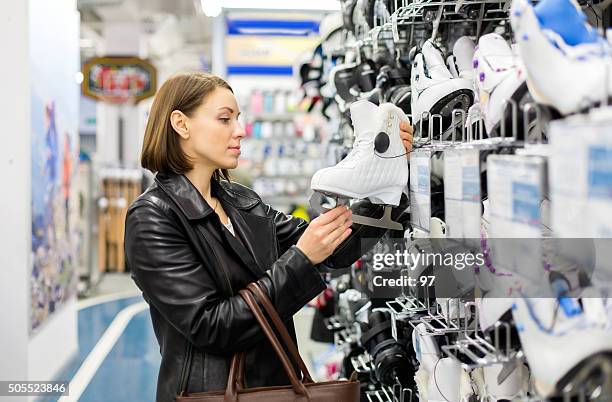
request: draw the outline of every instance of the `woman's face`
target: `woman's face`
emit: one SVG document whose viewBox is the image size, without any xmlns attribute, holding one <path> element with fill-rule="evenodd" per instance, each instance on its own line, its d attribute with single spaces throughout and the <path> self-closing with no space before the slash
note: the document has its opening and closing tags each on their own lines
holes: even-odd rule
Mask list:
<svg viewBox="0 0 612 402">
<path fill-rule="evenodd" d="M 232 169 L 237 167 L 240 150 L 240 141 L 245 136 L 245 132 L 238 119 L 240 112 L 235 98 L 232 92 L 225 88 L 216 88 L 195 111 L 192 116 L 185 119 L 189 135 L 182 143 L 183 152 L 190 157 L 194 164 L 207 166 L 217 169 Z"/>
</svg>

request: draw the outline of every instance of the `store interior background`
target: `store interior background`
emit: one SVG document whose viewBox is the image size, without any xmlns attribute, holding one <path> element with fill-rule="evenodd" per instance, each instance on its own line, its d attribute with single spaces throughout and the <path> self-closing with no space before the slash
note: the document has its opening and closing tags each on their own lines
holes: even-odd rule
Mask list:
<svg viewBox="0 0 612 402">
<path fill-rule="evenodd" d="M 226 1 L 222 10 L 210 1 L 205 11 L 200 0 L 25 0 L 0 3 L 0 48 L 5 56 L 0 68 L 0 118 L 4 125 L 0 154 L 4 183 L 2 202 L 0 296 L 2 327 L 0 334 L 0 380 L 33 381 L 61 380 L 87 365 L 93 374 L 101 359 L 84 361 L 120 310 L 124 310 L 116 326 L 140 325 L 148 337 L 139 341 L 152 346 L 153 353 L 140 350 L 115 350 L 121 344 L 112 339 L 103 347 L 133 359 L 132 366 L 127 363 L 107 386 L 120 388 L 127 382 L 140 382 L 148 388 L 145 395 L 122 394 L 127 401 L 153 400 L 157 373 L 140 368 L 144 359 L 150 368 L 158 364 L 159 356 L 147 309 L 125 269 L 122 254 L 122 223 L 126 207 L 152 177 L 139 168 L 140 148 L 152 98 L 120 104 L 93 100 L 81 95 L 82 67 L 89 58 L 105 56 L 135 56 L 149 61 L 157 70 L 157 87 L 173 73 L 186 70 L 206 70 L 227 77 L 236 94 L 251 134 L 243 143 L 242 161 L 233 178 L 255 188 L 270 205 L 287 212 L 306 202 L 310 177 L 324 162 L 322 142 L 329 130 L 322 118 L 304 112 L 295 68 L 302 56 L 316 46 L 319 36 L 319 25 L 324 16 L 340 8 L 339 1 Z M 315 345 L 308 341 L 310 313 L 306 308 L 297 318 L 298 336 L 307 357 L 329 353 L 326 344 Z M 95 317 L 84 317 L 83 313 L 101 301 L 119 297 L 134 296 Z M 84 379 L 70 390 L 73 397 L 85 391 L 92 378 Z M 264 10 L 248 9 L 255 3 Z"/>
</svg>

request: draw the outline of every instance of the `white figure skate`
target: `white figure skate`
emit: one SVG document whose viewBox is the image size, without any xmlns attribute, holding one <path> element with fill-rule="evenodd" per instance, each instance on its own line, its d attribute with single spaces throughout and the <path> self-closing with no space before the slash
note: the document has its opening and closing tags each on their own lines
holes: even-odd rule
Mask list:
<svg viewBox="0 0 612 402">
<path fill-rule="evenodd" d="M 524 74 L 518 61 L 515 57 L 510 46 L 503 37 L 495 33 L 491 33 L 481 37 L 474 55 L 473 65 L 475 69 L 475 79 L 482 113 L 484 117 L 485 129 L 490 136 L 498 127 L 503 116 L 507 100 L 512 99 L 518 104 L 527 91 Z M 511 111 L 508 111 L 506 117 L 511 119 Z"/>
<path fill-rule="evenodd" d="M 452 118 L 452 110 L 460 109 L 466 112 L 474 100 L 473 81 L 467 78 L 455 78 L 447 66 L 440 50 L 435 46 L 431 40 L 427 40 L 420 51 L 415 57 L 411 73 L 411 88 L 412 92 L 411 109 L 415 130 L 421 132 L 421 123 L 425 112 L 433 115 L 440 114 L 446 122 L 446 126 Z M 458 70 L 460 66 L 463 70 L 463 66 L 457 65 L 456 74 L 460 77 L 462 72 Z M 425 137 L 427 133 L 423 127 L 421 136 Z M 460 46 L 456 49 L 466 50 L 464 46 Z M 464 60 L 463 52 L 458 59 Z M 445 129 L 441 127 L 436 130 L 441 132 Z"/>
<path fill-rule="evenodd" d="M 589 107 L 612 95 L 612 79 L 605 79 L 612 75 L 612 58 L 609 44 L 602 38 L 585 22 L 586 17 L 571 0 L 543 0 L 534 8 L 528 0 L 514 0 L 512 4 L 511 22 L 519 52 L 527 70 L 529 90 L 534 98 L 541 103 L 553 106 L 563 114 L 573 113 Z"/>
<path fill-rule="evenodd" d="M 399 205 L 402 193 L 408 182 L 408 166 L 405 149 L 399 133 L 400 121 L 409 121 L 401 109 L 390 103 L 385 103 L 378 106 L 366 100 L 360 100 L 350 105 L 351 118 L 354 128 L 355 140 L 351 152 L 335 166 L 317 171 L 312 177 L 311 188 L 315 192 L 310 201 L 312 207 L 321 212 L 321 194 L 337 198 L 337 203 L 345 202 L 349 199 L 367 199 L 374 204 L 385 204 L 384 216 L 380 219 L 356 215 L 352 215 L 352 221 L 360 224 L 398 230 L 403 230 L 402 224 L 391 221 L 391 207 Z"/>
<path fill-rule="evenodd" d="M 453 47 L 453 54 L 447 58 L 447 63 L 450 71 L 454 78 L 462 78 L 474 81 L 473 57 L 475 52 L 475 44 L 469 37 L 463 36 L 456 41 Z"/>
<path fill-rule="evenodd" d="M 503 381 L 499 382 L 499 375 L 504 371 L 504 364 L 498 363 L 490 366 L 486 366 L 482 368 L 472 371 L 471 376 L 475 385 L 478 389 L 477 393 L 479 397 L 478 401 L 487 402 L 491 402 L 515 400 L 519 397 L 522 391 L 526 393 L 529 375 L 527 367 L 521 364 L 512 371 Z"/>
<path fill-rule="evenodd" d="M 610 301 L 593 289 L 584 289 L 581 306 L 576 299 L 566 298 L 567 304 L 556 298 L 517 298 L 513 310 L 513 315 L 518 331 L 522 347 L 531 371 L 536 389 L 541 396 L 547 397 L 561 394 L 569 383 L 587 384 L 612 368 L 612 329 L 610 325 Z M 610 389 L 600 390 L 600 394 L 609 396 Z"/>
<path fill-rule="evenodd" d="M 419 323 L 415 328 L 412 334 L 412 341 L 416 356 L 419 363 L 419 368 L 415 375 L 415 382 L 417 385 L 420 402 L 459 402 L 467 399 L 472 393 L 469 376 L 458 361 L 447 357 L 443 358 L 435 337 L 427 334 L 425 324 Z"/>
</svg>

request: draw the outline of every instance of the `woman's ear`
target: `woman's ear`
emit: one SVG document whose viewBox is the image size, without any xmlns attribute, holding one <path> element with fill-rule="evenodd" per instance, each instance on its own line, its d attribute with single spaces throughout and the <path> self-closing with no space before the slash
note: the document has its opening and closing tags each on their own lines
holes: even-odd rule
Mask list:
<svg viewBox="0 0 612 402">
<path fill-rule="evenodd" d="M 171 114 L 170 119 L 171 124 L 173 128 L 179 136 L 184 139 L 188 139 L 190 134 L 189 135 L 188 121 L 187 123 L 188 118 L 184 113 L 178 110 L 174 110 Z"/>
</svg>

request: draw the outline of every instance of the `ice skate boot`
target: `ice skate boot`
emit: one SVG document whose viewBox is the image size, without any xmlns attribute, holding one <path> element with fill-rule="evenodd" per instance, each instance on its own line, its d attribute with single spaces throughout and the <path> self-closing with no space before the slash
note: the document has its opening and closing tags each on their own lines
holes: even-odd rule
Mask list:
<svg viewBox="0 0 612 402">
<path fill-rule="evenodd" d="M 399 121 L 408 121 L 406 115 L 395 105 L 387 103 L 377 106 L 367 100 L 359 100 L 350 106 L 351 119 L 354 127 L 355 140 L 351 151 L 344 159 L 334 166 L 317 171 L 312 177 L 311 188 L 315 192 L 309 201 L 315 210 L 322 211 L 321 194 L 336 198 L 336 204 L 347 203 L 349 199 L 368 199 L 371 203 L 385 205 L 384 216 L 380 219 L 357 215 L 352 215 L 352 221 L 360 224 L 398 230 L 403 230 L 402 224 L 391 221 L 391 207 L 399 205 L 403 190 L 407 186 L 408 176 L 408 165 L 406 157 L 406 150 L 399 134 Z"/>
<path fill-rule="evenodd" d="M 429 119 L 425 115 L 442 115 L 442 127 L 439 127 L 439 120 L 432 120 L 432 131 L 434 135 L 442 132 L 448 128 L 452 119 L 452 110 L 460 109 L 467 113 L 468 109 L 474 100 L 473 81 L 466 78 L 455 78 L 448 68 L 441 52 L 431 41 L 427 40 L 420 51 L 415 57 L 411 74 L 411 109 L 415 131 L 423 137 L 427 137 Z"/>
<path fill-rule="evenodd" d="M 553 106 L 562 114 L 575 113 L 598 103 L 612 95 L 612 80 L 606 78 L 612 76 L 612 56 L 609 43 L 597 34 L 596 30 L 586 23 L 586 16 L 572 0 L 543 0 L 534 8 L 528 0 L 513 0 L 511 12 L 511 22 L 520 55 L 526 67 L 529 90 L 536 101 L 540 103 Z"/>
<path fill-rule="evenodd" d="M 565 390 L 571 390 L 570 396 L 574 397 L 577 390 L 586 385 L 587 400 L 592 400 L 589 396 L 595 393 L 608 398 L 612 393 L 608 378 L 601 378 L 612 369 L 612 329 L 610 325 L 610 300 L 591 287 L 582 290 L 581 300 L 565 296 L 542 298 L 517 298 L 512 311 L 519 334 L 523 351 L 529 364 L 535 387 L 539 394 L 544 397 L 561 396 Z"/>
<path fill-rule="evenodd" d="M 529 375 L 527 367 L 521 364 L 506 376 L 503 374 L 504 368 L 504 364 L 498 363 L 490 366 L 486 366 L 481 369 L 478 369 L 471 373 L 474 383 L 478 389 L 477 393 L 480 401 L 495 402 L 502 402 L 514 400 L 520 396 L 521 390 L 526 392 Z M 500 374 L 505 377 L 500 380 Z"/>
<path fill-rule="evenodd" d="M 491 33 L 481 37 L 474 55 L 473 65 L 475 69 L 475 78 L 482 115 L 484 116 L 484 123 L 486 131 L 489 136 L 500 136 L 500 121 L 505 115 L 507 132 L 505 136 L 510 136 L 510 127 L 512 127 L 512 110 L 504 112 L 508 99 L 514 100 L 518 105 L 527 92 L 524 74 L 517 59 L 516 59 L 510 46 L 503 37 L 495 33 Z M 517 119 L 521 115 L 517 109 Z"/>
<path fill-rule="evenodd" d="M 457 402 L 467 399 L 472 392 L 468 375 L 459 362 L 451 358 L 443 357 L 437 342 L 437 337 L 426 334 L 426 327 L 424 323 L 420 323 L 415 328 L 412 334 L 413 347 L 419 364 L 419 368 L 415 375 L 415 380 L 419 394 L 419 398 L 420 402 L 446 402 L 450 401 Z"/>
<path fill-rule="evenodd" d="M 464 36 L 459 38 L 455 43 L 453 47 L 453 53 L 447 59 L 448 68 L 454 78 L 464 78 L 473 81 L 474 77 L 473 58 L 475 51 L 475 43 L 468 37 Z"/>
</svg>

